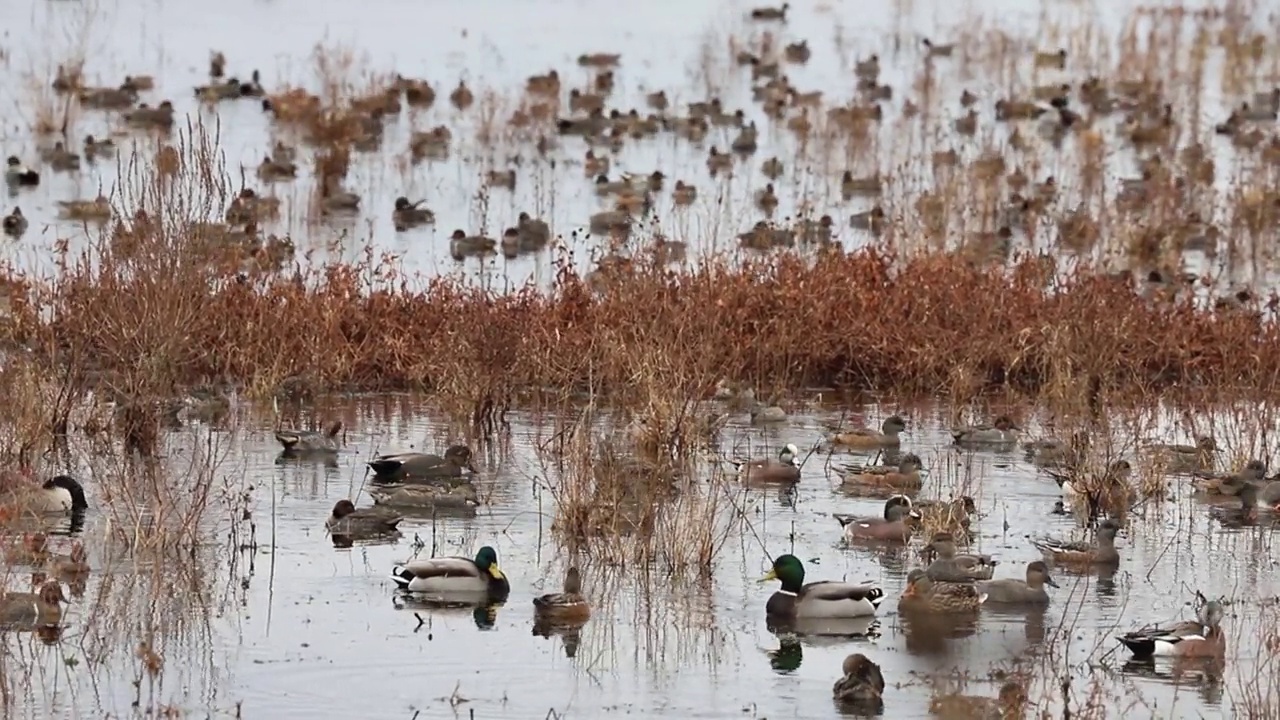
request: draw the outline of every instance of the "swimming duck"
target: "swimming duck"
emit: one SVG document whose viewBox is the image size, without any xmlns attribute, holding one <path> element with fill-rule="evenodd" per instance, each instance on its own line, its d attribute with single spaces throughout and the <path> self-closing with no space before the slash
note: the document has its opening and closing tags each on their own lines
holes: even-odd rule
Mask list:
<svg viewBox="0 0 1280 720">
<path fill-rule="evenodd" d="M 450 93 L 450 101 L 459 111 L 464 111 L 470 107 L 474 101 L 474 94 L 466 85 L 464 80 L 460 80 L 457 87 Z"/>
<path fill-rule="evenodd" d="M 38 185 L 40 178 L 39 173 L 23 165 L 21 161 L 15 156 L 8 156 L 5 177 L 7 183 L 16 186 L 26 186 L 30 187 Z"/>
<path fill-rule="evenodd" d="M 41 158 L 56 171 L 71 171 L 78 170 L 81 165 L 81 159 L 79 155 L 68 150 L 61 141 L 56 141 L 52 148 L 41 149 Z"/>
<path fill-rule="evenodd" d="M 1205 601 L 1201 595 L 1197 594 L 1203 603 L 1197 613 L 1197 620 L 1181 622 L 1165 628 L 1151 627 L 1130 632 L 1117 638 L 1138 659 L 1173 656 L 1190 657 L 1222 657 L 1225 652 L 1225 634 L 1219 625 L 1225 613 L 1221 600 Z"/>
<path fill-rule="evenodd" d="M 768 424 L 785 422 L 787 418 L 786 412 L 779 406 L 757 402 L 750 412 L 750 420 L 752 424 Z"/>
<path fill-rule="evenodd" d="M 290 161 L 274 158 L 270 155 L 266 155 L 258 167 L 257 172 L 258 177 L 266 182 L 271 182 L 294 179 L 297 174 L 297 165 Z"/>
<path fill-rule="evenodd" d="M 50 557 L 47 566 L 50 573 L 56 577 L 64 579 L 73 579 L 82 578 L 89 573 L 91 569 L 87 561 L 87 552 L 82 542 L 76 540 L 72 545 L 69 555 L 65 556 L 59 555 Z"/>
<path fill-rule="evenodd" d="M 880 432 L 865 428 L 853 429 L 836 433 L 830 437 L 833 444 L 856 449 L 875 449 L 885 447 L 896 447 L 900 445 L 899 435 L 907 429 L 907 422 L 900 415 L 892 415 L 884 420 Z"/>
<path fill-rule="evenodd" d="M 781 581 L 781 588 L 772 594 L 766 604 L 766 615 L 779 620 L 790 620 L 812 618 L 853 618 L 874 615 L 884 597 L 884 592 L 876 583 L 868 582 L 859 584 L 831 581 L 804 583 L 805 572 L 803 564 L 795 555 L 786 554 L 775 559 L 772 568 L 759 582 L 777 580 Z"/>
<path fill-rule="evenodd" d="M 784 56 L 788 62 L 799 64 L 804 64 L 811 58 L 811 51 L 805 40 L 801 41 L 789 44 L 784 48 Z"/>
<path fill-rule="evenodd" d="M 733 157 L 731 154 L 719 152 L 716 146 L 713 145 L 710 149 L 706 162 L 710 173 L 714 178 L 721 170 L 727 170 L 732 167 Z"/>
<path fill-rule="evenodd" d="M 1098 526 L 1096 542 L 1069 542 L 1046 538 L 1032 540 L 1033 545 L 1057 564 L 1077 566 L 1090 565 L 1111 565 L 1118 564 L 1120 559 L 1114 543 L 1120 526 L 1112 520 L 1107 518 Z"/>
<path fill-rule="evenodd" d="M 1069 467 L 1078 466 L 1083 460 L 1089 446 L 1088 435 L 1082 432 L 1075 432 L 1068 441 L 1050 437 L 1028 441 L 1022 444 L 1022 448 L 1027 459 L 1037 466 L 1042 467 L 1064 466 Z"/>
<path fill-rule="evenodd" d="M 116 147 L 113 141 L 109 138 L 97 139 L 92 135 L 86 135 L 84 142 L 84 154 L 87 159 L 92 162 L 99 157 L 108 157 L 115 154 Z"/>
<path fill-rule="evenodd" d="M 888 499 L 885 503 L 883 517 L 857 517 L 840 514 L 832 514 L 844 529 L 844 539 L 848 542 L 859 540 L 872 540 L 904 542 L 909 539 L 920 518 L 920 513 L 913 508 L 910 498 L 903 495 L 898 495 Z"/>
<path fill-rule="evenodd" d="M 1240 472 L 1223 474 L 1219 473 L 1194 473 L 1191 480 L 1195 493 L 1202 496 L 1206 499 L 1225 499 L 1238 496 L 1245 485 L 1261 481 L 1265 478 L 1266 466 L 1261 460 L 1253 459 L 1246 463 L 1245 467 Z"/>
<path fill-rule="evenodd" d="M 833 684 L 833 698 L 837 703 L 861 710 L 865 709 L 870 714 L 878 714 L 883 705 L 882 697 L 885 687 L 885 682 L 879 666 L 861 653 L 847 655 L 842 664 L 842 677 Z"/>
<path fill-rule="evenodd" d="M 846 487 L 866 487 L 905 491 L 915 491 L 920 489 L 922 482 L 920 471 L 923 467 L 921 459 L 913 453 L 907 453 L 901 457 L 896 467 L 891 465 L 873 466 L 851 466 L 846 469 L 841 480 Z"/>
<path fill-rule="evenodd" d="M 1245 482 L 1240 488 L 1238 494 L 1238 505 L 1229 507 L 1210 507 L 1210 515 L 1224 525 L 1231 527 L 1242 527 L 1256 524 L 1258 520 L 1259 498 L 1259 489 L 1253 482 Z"/>
<path fill-rule="evenodd" d="M 1047 605 L 1050 601 L 1050 597 L 1044 588 L 1046 584 L 1055 588 L 1059 587 L 1052 577 L 1046 564 L 1042 561 L 1033 561 L 1027 565 L 1025 580 L 1010 578 L 980 581 L 976 584 L 979 592 L 987 594 L 987 603 L 1030 605 Z"/>
<path fill-rule="evenodd" d="M 62 616 L 62 605 L 67 602 L 60 583 L 55 580 L 49 580 L 42 585 L 38 593 L 6 593 L 0 596 L 0 623 L 11 626 L 43 626 L 58 625 Z"/>
<path fill-rule="evenodd" d="M 930 579 L 925 570 L 916 568 L 908 574 L 906 588 L 900 598 L 900 610 L 935 612 L 943 613 L 976 611 L 987 598 L 987 594 L 979 592 L 973 583 L 939 582 Z"/>
<path fill-rule="evenodd" d="M 3 218 L 3 232 L 12 237 L 19 237 L 24 234 L 29 225 L 28 221 L 22 213 L 20 207 L 15 206 L 11 212 Z"/>
<path fill-rule="evenodd" d="M 931 580 L 943 582 L 965 582 L 975 580 L 990 580 L 994 573 L 994 569 L 998 562 L 992 559 L 990 555 L 980 554 L 959 554 L 953 534 L 947 531 L 937 531 L 926 549 L 936 555 L 936 559 L 925 570 Z"/>
<path fill-rule="evenodd" d="M 170 101 L 165 100 L 158 107 L 152 108 L 145 103 L 130 111 L 124 113 L 124 118 L 127 124 L 137 127 L 147 127 L 167 130 L 173 127 L 174 119 L 174 109 Z"/>
<path fill-rule="evenodd" d="M 998 416 L 993 425 L 980 425 L 962 426 L 951 429 L 951 433 L 956 444 L 967 445 L 992 444 L 1003 444 L 1016 442 L 1019 428 L 1008 416 Z"/>
<path fill-rule="evenodd" d="M 233 100 L 242 97 L 242 85 L 236 78 L 230 78 L 224 81 L 212 83 L 208 85 L 194 87 L 194 96 L 207 103 L 214 103 L 225 100 Z"/>
<path fill-rule="evenodd" d="M 591 233 L 602 234 L 616 232 L 629 233 L 634 218 L 628 212 L 621 210 L 611 210 L 592 214 L 589 218 L 588 227 Z"/>
<path fill-rule="evenodd" d="M 59 201 L 58 203 L 62 210 L 62 214 L 67 218 L 76 220 L 104 222 L 112 218 L 112 209 L 109 201 L 104 195 L 99 195 L 96 199 L 87 201 L 83 200 Z"/>
<path fill-rule="evenodd" d="M 498 566 L 497 553 L 491 546 L 480 547 L 474 559 L 459 557 L 449 557 L 414 560 L 394 567 L 391 577 L 400 590 L 417 593 L 448 594 L 485 594 L 491 599 L 502 600 L 510 593 L 510 583 Z"/>
<path fill-rule="evenodd" d="M 474 509 L 481 503 L 474 485 L 464 481 L 456 484 L 404 483 L 374 486 L 369 489 L 369 494 L 377 505 L 409 509 L 426 509 L 441 508 Z"/>
<path fill-rule="evenodd" d="M 510 170 L 501 171 L 497 170 L 490 170 L 486 176 L 486 184 L 490 187 L 500 188 L 512 191 L 515 190 L 517 179 L 516 170 Z"/>
<path fill-rule="evenodd" d="M 357 509 L 352 501 L 343 498 L 336 503 L 325 524 L 331 535 L 349 537 L 353 539 L 360 539 L 396 533 L 398 524 L 403 520 L 402 516 L 384 508 L 371 508 Z"/>
<path fill-rule="evenodd" d="M 589 619 L 591 611 L 588 601 L 581 593 L 581 575 L 577 567 L 569 567 L 563 582 L 562 592 L 541 595 L 533 600 L 535 618 L 557 624 L 583 624 Z"/>
<path fill-rule="evenodd" d="M 928 57 L 951 57 L 955 48 L 955 43 L 943 44 L 935 44 L 928 38 L 923 38 L 922 43 L 926 49 Z"/>
<path fill-rule="evenodd" d="M 323 431 L 307 431 L 283 429 L 275 430 L 275 437 L 282 445 L 286 454 L 337 454 L 339 447 L 339 434 L 343 428 L 342 421 L 334 421 Z"/>
<path fill-rule="evenodd" d="M 1154 455 L 1157 462 L 1168 472 L 1191 472 L 1212 467 L 1215 453 L 1219 449 L 1213 437 L 1209 436 L 1199 436 L 1193 446 L 1173 444 L 1153 444 L 1146 447 L 1147 451 Z"/>
<path fill-rule="evenodd" d="M 78 90 L 77 95 L 83 107 L 104 110 L 126 110 L 133 107 L 138 98 L 138 92 L 134 89 L 123 85 L 119 87 L 110 87 L 82 88 Z"/>
<path fill-rule="evenodd" d="M 410 202 L 406 197 L 402 196 L 395 199 L 393 214 L 393 223 L 397 231 L 402 231 L 425 224 L 433 224 L 435 220 L 434 213 L 427 208 L 419 207 L 425 200 Z"/>
<path fill-rule="evenodd" d="M 497 241 L 491 238 L 477 235 L 469 236 L 462 229 L 455 229 L 450 238 L 450 250 L 451 256 L 458 260 L 473 256 L 483 256 L 493 254 L 497 247 Z"/>
<path fill-rule="evenodd" d="M 788 443 L 779 452 L 777 458 L 768 458 L 739 462 L 733 461 L 742 481 L 748 483 L 794 483 L 799 481 L 801 469 L 798 463 L 798 448 L 793 444 Z"/>
<path fill-rule="evenodd" d="M 1057 482 L 1062 491 L 1064 502 L 1073 503 L 1088 502 L 1090 510 L 1111 512 L 1118 508 L 1128 508 L 1130 491 L 1127 480 L 1132 471 L 1132 466 L 1127 460 L 1121 459 L 1112 462 L 1102 476 L 1094 478 L 1083 477 L 1076 468 L 1046 469 L 1047 474 Z"/>
<path fill-rule="evenodd" d="M 517 227 L 523 240 L 535 245 L 539 249 L 547 244 L 552 237 L 548 223 L 543 220 L 531 217 L 527 212 L 522 211 L 519 215 Z"/>
<path fill-rule="evenodd" d="M 361 199 L 357 193 L 344 190 L 339 186 L 332 186 L 326 185 L 321 192 L 320 205 L 322 213 L 329 214 L 333 213 L 348 214 L 358 212 Z"/>
<path fill-rule="evenodd" d="M 457 477 L 462 475 L 464 470 L 473 473 L 478 472 L 473 459 L 473 453 L 468 446 L 459 444 L 448 447 L 442 455 L 411 452 L 379 455 L 367 464 L 375 473 L 374 482 L 390 482 L 411 479 L 433 480 L 438 478 Z"/>
</svg>

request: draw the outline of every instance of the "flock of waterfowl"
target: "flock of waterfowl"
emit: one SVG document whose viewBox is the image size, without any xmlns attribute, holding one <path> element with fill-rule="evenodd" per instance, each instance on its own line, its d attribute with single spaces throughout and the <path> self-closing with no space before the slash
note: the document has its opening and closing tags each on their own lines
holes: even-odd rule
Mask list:
<svg viewBox="0 0 1280 720">
<path fill-rule="evenodd" d="M 10 569 L 22 568 L 31 571 L 32 592 L 6 592 L 0 595 L 0 628 L 34 631 L 55 640 L 68 598 L 62 584 L 67 583 L 74 598 L 83 595 L 90 570 L 84 545 L 80 540 L 69 541 L 66 552 L 60 552 L 50 543 L 51 529 L 70 516 L 73 530 L 81 524 L 88 504 L 83 487 L 72 476 L 60 475 L 41 482 L 18 475 L 6 478 L 7 491 L 0 500 L 0 521 L 11 527 L 36 528 L 23 534 L 19 542 L 4 546 L 4 559 Z"/>
</svg>

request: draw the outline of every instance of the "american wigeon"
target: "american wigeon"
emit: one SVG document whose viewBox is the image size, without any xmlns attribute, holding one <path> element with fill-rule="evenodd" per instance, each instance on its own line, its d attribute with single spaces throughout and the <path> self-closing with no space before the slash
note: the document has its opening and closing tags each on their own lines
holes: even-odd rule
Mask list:
<svg viewBox="0 0 1280 720">
<path fill-rule="evenodd" d="M 15 206 L 11 212 L 3 218 L 3 232 L 8 236 L 17 238 L 24 234 L 29 225 L 29 222 L 22 212 L 19 206 Z"/>
<path fill-rule="evenodd" d="M 40 177 L 38 172 L 29 168 L 22 164 L 21 160 L 15 156 L 8 156 L 5 174 L 6 183 L 10 185 L 22 187 L 32 187 L 39 184 Z"/>
<path fill-rule="evenodd" d="M 473 559 L 462 557 L 442 557 L 414 560 L 395 566 L 391 576 L 398 588 L 407 592 L 438 594 L 485 595 L 494 600 L 504 599 L 510 592 L 509 581 L 499 567 L 496 550 L 489 546 L 483 546 Z"/>
<path fill-rule="evenodd" d="M 742 481 L 748 483 L 794 483 L 799 481 L 801 472 L 798 454 L 798 449 L 794 444 L 788 443 L 779 452 L 777 458 L 768 458 L 746 461 L 733 461 Z"/>
<path fill-rule="evenodd" d="M 415 202 L 410 202 L 407 197 L 402 196 L 395 199 L 392 217 L 395 230 L 403 232 L 408 229 L 422 225 L 434 223 L 436 218 L 430 209 L 419 206 L 426 200 L 419 200 Z"/>
<path fill-rule="evenodd" d="M 1043 586 L 1059 587 L 1052 577 L 1046 564 L 1042 561 L 1033 561 L 1027 565 L 1025 579 L 1007 578 L 982 581 L 977 583 L 978 590 L 988 595 L 987 603 L 1030 605 L 1044 605 L 1050 603 L 1050 598 Z"/>
<path fill-rule="evenodd" d="M 82 200 L 60 201 L 58 203 L 62 215 L 68 219 L 88 221 L 104 222 L 112 218 L 113 212 L 110 202 L 105 196 L 100 195 L 93 200 Z"/>
<path fill-rule="evenodd" d="M 59 578 L 73 580 L 82 578 L 90 572 L 91 568 L 87 561 L 87 552 L 83 543 L 77 539 L 72 545 L 69 555 L 56 555 L 49 558 L 47 568 L 52 575 Z"/>
<path fill-rule="evenodd" d="M 842 677 L 833 684 L 833 699 L 840 705 L 862 710 L 870 714 L 878 714 L 883 705 L 883 697 L 885 682 L 879 666 L 861 653 L 847 655 L 842 664 Z"/>
<path fill-rule="evenodd" d="M 787 414 L 784 409 L 776 405 L 768 405 L 764 403 L 756 403 L 750 412 L 750 419 L 752 424 L 769 424 L 785 422 L 787 418 Z"/>
<path fill-rule="evenodd" d="M 1261 460 L 1253 459 L 1247 462 L 1242 470 L 1232 473 L 1216 473 L 1196 472 L 1192 474 L 1191 482 L 1195 493 L 1207 500 L 1230 499 L 1237 496 L 1245 485 L 1261 481 L 1265 478 L 1266 466 Z"/>
<path fill-rule="evenodd" d="M 285 453 L 298 455 L 313 454 L 336 454 L 339 449 L 339 435 L 342 431 L 343 425 L 341 421 L 334 421 L 323 431 L 309 431 L 285 429 L 275 430 L 275 437 L 281 444 Z"/>
<path fill-rule="evenodd" d="M 1056 438 L 1044 438 L 1027 442 L 1022 445 L 1026 458 L 1039 467 L 1053 467 L 1062 466 L 1071 467 L 1080 465 L 1086 457 L 1090 442 L 1088 434 L 1083 432 L 1076 432 L 1067 440 Z"/>
<path fill-rule="evenodd" d="M 959 554 L 954 536 L 948 531 L 938 531 L 934 535 L 925 551 L 937 556 L 925 571 L 931 580 L 943 582 L 963 582 L 975 580 L 988 580 L 992 577 L 998 561 L 993 560 L 990 555 L 980 554 Z"/>
<path fill-rule="evenodd" d="M 371 508 L 357 509 L 352 501 L 345 499 L 337 501 L 325 524 L 331 535 L 338 535 L 358 539 L 363 539 L 396 533 L 398 525 L 403 519 L 399 514 L 384 508 Z"/>
<path fill-rule="evenodd" d="M 1151 454 L 1156 462 L 1167 472 L 1181 473 L 1207 469 L 1213 466 L 1214 456 L 1219 449 L 1212 436 L 1201 436 L 1196 439 L 1195 445 L 1163 444 L 1151 444 L 1144 449 Z"/>
<path fill-rule="evenodd" d="M 78 481 L 67 475 L 59 475 L 45 481 L 38 486 L 25 486 L 13 490 L 0 507 L 0 517 L 12 517 L 18 514 L 29 513 L 40 515 L 51 515 L 80 513 L 89 508 L 83 487 Z"/>
<path fill-rule="evenodd" d="M 546 594 L 534 598 L 533 602 L 535 618 L 558 624 L 583 624 L 589 619 L 591 612 L 590 605 L 582 593 L 581 574 L 577 567 L 569 567 L 563 582 L 562 592 Z"/>
<path fill-rule="evenodd" d="M 1222 657 L 1225 653 L 1225 635 L 1220 626 L 1225 611 L 1221 600 L 1207 600 L 1197 593 L 1200 604 L 1196 620 L 1183 622 L 1167 627 L 1150 627 L 1131 632 L 1116 638 L 1131 651 L 1136 660 L 1159 656 L 1201 657 Z"/>
<path fill-rule="evenodd" d="M 442 455 L 413 452 L 378 455 L 367 464 L 375 474 L 374 482 L 395 482 L 409 480 L 427 480 L 462 476 L 464 472 L 478 473 L 472 450 L 465 444 L 458 444 L 448 447 Z"/>
<path fill-rule="evenodd" d="M 38 593 L 6 593 L 0 597 L 0 623 L 11 626 L 46 626 L 59 624 L 62 616 L 62 605 L 67 602 L 60 583 L 55 580 L 49 580 L 42 585 Z"/>
<path fill-rule="evenodd" d="M 1119 563 L 1120 558 L 1114 543 L 1120 526 L 1112 520 L 1106 519 L 1098 526 L 1095 542 L 1069 542 L 1046 538 L 1032 539 L 1033 545 L 1056 564 L 1068 566 L 1103 565 L 1113 565 Z"/>
<path fill-rule="evenodd" d="M 843 535 L 846 541 L 869 540 L 904 542 L 908 540 L 915 528 L 919 525 L 920 513 L 913 508 L 910 498 L 902 495 L 889 498 L 885 503 L 883 517 L 857 517 L 839 514 L 832 514 L 844 528 Z"/>
<path fill-rule="evenodd" d="M 863 465 L 847 466 L 842 474 L 842 484 L 847 489 L 862 489 L 904 492 L 913 492 L 919 490 L 922 484 L 921 474 L 922 462 L 918 456 L 912 453 L 907 453 L 901 457 L 897 465 L 867 466 Z"/>
<path fill-rule="evenodd" d="M 900 415 L 893 415 L 882 421 L 882 428 L 879 432 L 866 428 L 853 429 L 839 432 L 832 435 L 830 439 L 833 444 L 856 449 L 875 449 L 885 447 L 895 447 L 901 444 L 899 435 L 907 429 L 907 422 Z"/>
<path fill-rule="evenodd" d="M 857 583 L 822 581 L 804 584 L 805 573 L 803 562 L 793 555 L 787 554 L 775 558 L 772 569 L 758 582 L 777 580 L 781 581 L 781 588 L 772 594 L 766 604 L 766 615 L 775 619 L 788 620 L 811 618 L 853 618 L 874 615 L 884 597 L 884 591 L 874 582 Z"/>
<path fill-rule="evenodd" d="M 1019 428 L 1009 416 L 1001 415 L 990 425 L 978 425 L 960 426 L 953 428 L 951 432 L 954 442 L 961 445 L 997 445 L 1013 443 L 1017 441 Z"/>
<path fill-rule="evenodd" d="M 906 587 L 900 599 L 900 609 L 906 611 L 918 611 L 943 613 L 962 612 L 971 612 L 977 610 L 986 599 L 986 595 L 978 591 L 973 583 L 939 582 L 930 579 L 925 570 L 916 568 L 908 574 Z"/>
</svg>

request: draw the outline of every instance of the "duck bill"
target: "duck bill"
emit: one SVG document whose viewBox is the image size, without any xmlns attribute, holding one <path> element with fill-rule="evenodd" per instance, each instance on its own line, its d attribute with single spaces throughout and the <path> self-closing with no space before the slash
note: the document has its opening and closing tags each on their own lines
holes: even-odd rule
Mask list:
<svg viewBox="0 0 1280 720">
<path fill-rule="evenodd" d="M 1060 588 L 1060 585 L 1051 577 L 1046 575 L 1044 579 L 1044 583 L 1054 588 Z"/>
<path fill-rule="evenodd" d="M 777 575 L 775 570 L 770 570 L 767 574 L 756 581 L 761 583 L 771 581 L 777 579 Z"/>
<path fill-rule="evenodd" d="M 475 474 L 479 474 L 479 471 L 474 459 L 469 459 L 467 462 L 466 467 L 471 473 Z"/>
<path fill-rule="evenodd" d="M 496 564 L 491 564 L 488 569 L 489 574 L 495 579 L 504 579 L 504 575 Z"/>
</svg>

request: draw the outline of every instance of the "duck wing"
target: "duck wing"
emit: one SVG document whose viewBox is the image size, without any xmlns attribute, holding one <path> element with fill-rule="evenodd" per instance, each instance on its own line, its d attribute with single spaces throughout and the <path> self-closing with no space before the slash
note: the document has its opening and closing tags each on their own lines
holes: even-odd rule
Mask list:
<svg viewBox="0 0 1280 720">
<path fill-rule="evenodd" d="M 472 559 L 461 557 L 438 557 L 426 559 L 412 560 L 397 567 L 402 570 L 406 571 L 417 578 L 466 577 L 482 578 L 484 574 Z"/>
<path fill-rule="evenodd" d="M 876 606 L 884 598 L 884 591 L 874 582 L 853 583 L 834 581 L 821 581 L 805 584 L 797 595 L 797 601 L 801 599 L 822 602 L 857 601 L 865 600 Z"/>
</svg>

